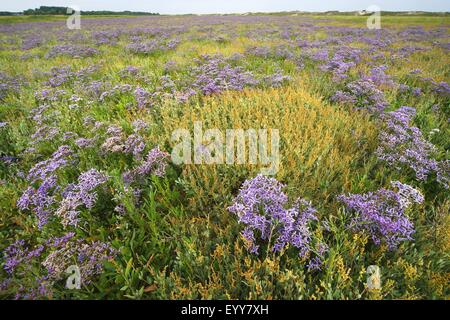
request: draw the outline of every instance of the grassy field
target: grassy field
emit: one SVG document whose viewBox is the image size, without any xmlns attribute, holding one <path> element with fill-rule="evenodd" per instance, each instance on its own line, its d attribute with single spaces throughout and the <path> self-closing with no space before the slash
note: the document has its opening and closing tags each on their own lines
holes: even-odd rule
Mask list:
<svg viewBox="0 0 450 320">
<path fill-rule="evenodd" d="M 80 30 L 68 30 L 62 17 L 0 17 L 0 247 L 3 253 L 0 292 L 2 299 L 39 299 L 448 299 L 450 227 L 448 182 L 450 95 L 449 17 L 382 17 L 382 30 L 367 30 L 365 17 L 333 16 L 312 16 L 94 17 L 82 18 Z M 273 200 L 255 198 L 266 203 L 254 213 L 272 220 L 273 228 L 268 238 L 255 231 L 259 254 L 249 252 L 249 238 L 242 234 L 246 222 L 229 210 L 245 185 L 260 173 L 261 164 L 174 164 L 170 157 L 152 158 L 155 148 L 170 154 L 177 143 L 171 136 L 179 128 L 191 131 L 198 120 L 207 129 L 277 129 L 280 135 L 279 168 L 273 178 L 284 184 L 283 193 L 289 199 L 282 211 L 286 215 L 297 198 L 307 199 L 316 210 L 314 218 L 299 231 L 305 236 L 302 246 L 308 253 L 299 256 L 299 248 L 291 238 L 279 252 L 270 249 L 282 218 L 272 218 L 267 208 Z M 425 200 L 406 206 L 399 190 L 394 204 L 382 198 L 364 204 L 366 209 L 357 210 L 339 199 L 339 195 L 374 193 L 378 190 L 396 190 L 390 182 L 399 181 L 418 190 Z M 66 289 L 66 268 L 73 264 L 81 268 L 81 290 Z M 373 264 L 381 269 L 381 288 L 368 288 L 366 269 Z M 415 107 L 415 114 L 400 124 L 392 119 L 403 106 Z M 412 224 L 414 233 L 404 237 L 408 224 L 390 228 L 400 218 Z M 390 158 L 379 155 L 389 133 Z M 135 169 L 139 176 L 128 183 L 125 175 Z M 386 238 L 400 234 L 398 242 L 392 248 Z M 65 145 L 71 150 L 61 157 L 54 153 Z M 309 268 L 314 256 L 320 258 L 319 268 Z M 93 169 L 98 172 L 83 180 L 83 174 Z M 335 98 L 340 91 L 346 99 Z"/>
</svg>

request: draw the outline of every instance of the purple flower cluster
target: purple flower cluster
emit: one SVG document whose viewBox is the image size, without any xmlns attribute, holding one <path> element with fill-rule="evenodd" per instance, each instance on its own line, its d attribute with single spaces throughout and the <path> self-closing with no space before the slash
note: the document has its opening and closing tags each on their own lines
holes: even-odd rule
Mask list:
<svg viewBox="0 0 450 320">
<path fill-rule="evenodd" d="M 438 95 L 442 97 L 449 98 L 450 96 L 450 85 L 446 82 L 433 82 L 433 86 L 432 91 L 436 93 Z"/>
<path fill-rule="evenodd" d="M 129 185 L 134 182 L 144 181 L 149 175 L 155 175 L 160 177 L 164 176 L 170 155 L 165 152 L 160 150 L 159 147 L 155 147 L 148 153 L 144 161 L 140 165 L 133 169 L 124 173 L 123 178 L 125 183 Z"/>
<path fill-rule="evenodd" d="M 370 71 L 369 75 L 363 78 L 370 81 L 371 81 L 378 87 L 382 87 L 391 88 L 395 86 L 395 83 L 391 76 L 385 73 L 385 69 L 386 71 L 388 66 L 382 65 L 381 66 L 373 67 Z"/>
<path fill-rule="evenodd" d="M 448 171 L 445 170 L 445 162 L 441 163 L 432 158 L 432 154 L 435 150 L 434 145 L 427 141 L 423 136 L 420 129 L 409 124 L 415 114 L 415 109 L 410 107 L 403 106 L 396 110 L 382 115 L 385 127 L 379 137 L 380 142 L 376 152 L 376 154 L 380 160 L 384 161 L 395 169 L 400 170 L 404 167 L 412 169 L 415 173 L 417 180 L 426 180 L 429 175 L 433 172 L 437 174 L 440 182 L 446 187 L 448 187 Z"/>
<path fill-rule="evenodd" d="M 68 158 L 73 154 L 69 146 L 65 145 L 61 145 L 52 155 L 49 159 L 40 162 L 33 166 L 30 170 L 28 174 L 27 178 L 32 184 L 40 180 L 43 181 L 47 178 L 51 176 L 60 168 L 67 166 L 69 162 Z"/>
<path fill-rule="evenodd" d="M 102 145 L 102 150 L 109 152 L 120 152 L 129 154 L 133 155 L 136 159 L 141 160 L 142 158 L 142 154 L 144 151 L 146 146 L 143 138 L 138 132 L 143 129 L 140 127 L 146 124 L 136 123 L 135 132 L 127 137 L 125 135 L 122 129 L 116 125 L 112 125 L 108 127 L 106 133 L 108 137 Z"/>
<path fill-rule="evenodd" d="M 101 146 L 102 150 L 109 152 L 123 152 L 123 151 L 125 147 L 123 143 L 124 141 L 124 134 L 122 128 L 118 126 L 114 125 L 110 125 L 107 129 L 106 134 L 108 137 L 105 141 Z"/>
<path fill-rule="evenodd" d="M 287 207 L 288 201 L 288 197 L 283 191 L 284 185 L 275 179 L 259 175 L 254 178 L 244 182 L 238 194 L 233 203 L 228 209 L 232 213 L 236 214 L 239 222 L 245 225 L 242 235 L 248 242 L 250 252 L 257 254 L 260 248 L 257 237 L 269 243 L 267 249 L 276 252 L 280 252 L 289 245 L 293 246 L 299 250 L 299 256 L 303 258 L 310 257 L 314 249 L 312 242 L 311 222 L 317 221 L 316 211 L 309 202 L 301 198 L 297 199 L 291 207 Z M 317 258 L 322 258 L 325 251 L 325 244 L 318 244 L 323 250 L 316 250 L 321 254 Z M 311 266 L 317 266 L 318 259 L 316 263 L 312 263 Z"/>
<path fill-rule="evenodd" d="M 75 144 L 80 148 L 89 148 L 94 146 L 95 144 L 95 139 L 93 138 L 79 138 L 75 140 Z"/>
<path fill-rule="evenodd" d="M 353 217 L 350 226 L 353 230 L 368 232 L 376 246 L 385 243 L 392 250 L 396 249 L 402 241 L 411 240 L 414 232 L 414 226 L 405 212 L 413 203 L 422 204 L 424 200 L 423 195 L 417 190 L 408 185 L 395 181 L 390 184 L 398 189 L 397 192 L 383 188 L 375 192 L 371 192 L 364 194 L 359 194 L 339 195 L 338 200 L 345 204 L 347 209 L 356 213 Z"/>
<path fill-rule="evenodd" d="M 21 49 L 24 50 L 28 50 L 41 46 L 43 43 L 43 38 L 36 34 L 33 35 L 26 38 L 22 41 L 22 45 Z"/>
<path fill-rule="evenodd" d="M 140 160 L 142 158 L 142 154 L 144 151 L 146 146 L 144 140 L 144 139 L 141 135 L 137 134 L 133 134 L 129 135 L 124 144 L 125 145 L 124 152 L 133 155 L 136 159 Z"/>
<path fill-rule="evenodd" d="M 97 45 L 114 45 L 116 44 L 121 32 L 119 31 L 121 30 L 110 30 L 106 31 L 102 30 L 103 31 L 98 31 L 92 32 L 92 37 Z"/>
<path fill-rule="evenodd" d="M 279 87 L 291 80 L 291 77 L 289 76 L 284 75 L 281 71 L 282 70 L 277 70 L 275 73 L 270 75 L 266 76 L 262 79 L 265 84 L 271 87 Z"/>
<path fill-rule="evenodd" d="M 41 228 L 47 223 L 51 215 L 54 214 L 60 218 L 63 226 L 71 225 L 76 226 L 79 220 L 78 218 L 79 212 L 78 208 L 82 205 L 89 209 L 93 208 L 96 202 L 97 198 L 96 188 L 107 181 L 107 177 L 94 168 L 79 175 L 77 184 L 69 184 L 60 194 L 62 199 L 58 201 L 61 188 L 58 184 L 57 171 L 58 170 L 69 165 L 69 158 L 72 154 L 72 150 L 66 146 L 61 146 L 50 158 L 35 165 L 29 172 L 27 178 L 32 184 L 38 185 L 37 187 L 33 186 L 28 187 L 17 202 L 17 207 L 21 210 L 32 210 L 36 215 L 38 219 L 38 227 Z"/>
<path fill-rule="evenodd" d="M 55 201 L 55 191 L 58 189 L 56 171 L 61 168 L 67 166 L 69 163 L 68 159 L 72 154 L 71 149 L 67 146 L 62 146 L 48 159 L 38 163 L 29 171 L 27 178 L 32 184 L 38 184 L 37 187 L 29 186 L 17 201 L 17 207 L 21 210 L 32 210 L 36 215 L 38 219 L 38 227 L 41 228 L 47 223 L 51 213 L 51 209 Z"/>
<path fill-rule="evenodd" d="M 388 104 L 384 95 L 382 91 L 378 89 L 374 82 L 369 79 L 360 79 L 349 83 L 346 86 L 345 91 L 337 91 L 332 98 L 333 101 L 348 104 L 354 105 L 358 109 L 366 110 L 372 113 L 377 114 L 382 113 Z"/>
<path fill-rule="evenodd" d="M 61 219 L 61 224 L 65 227 L 69 225 L 73 226 L 77 226 L 79 219 L 79 207 L 83 205 L 89 209 L 93 208 L 97 200 L 97 194 L 95 191 L 96 188 L 107 181 L 107 177 L 95 169 L 91 169 L 79 175 L 77 184 L 69 184 L 62 193 L 63 198 L 62 199 L 57 210 L 56 209 L 55 215 Z"/>
<path fill-rule="evenodd" d="M 257 56 L 263 58 L 269 58 L 270 54 L 271 56 L 271 51 L 270 47 L 264 46 L 253 46 L 248 48 L 247 48 L 245 53 L 249 55 L 252 55 Z"/>
<path fill-rule="evenodd" d="M 2 101 L 8 94 L 13 93 L 18 93 L 23 83 L 19 78 L 17 78 L 10 76 L 3 72 L 0 72 L 0 101 Z"/>
<path fill-rule="evenodd" d="M 361 50 L 349 47 L 343 46 L 336 51 L 332 58 L 328 60 L 325 64 L 321 65 L 320 68 L 323 71 L 327 71 L 332 72 L 333 76 L 333 80 L 339 82 L 349 77 L 346 73 L 360 61 L 360 56 L 363 52 Z"/>
<path fill-rule="evenodd" d="M 51 58 L 59 56 L 69 56 L 75 58 L 81 58 L 93 56 L 99 53 L 99 51 L 93 48 L 82 46 L 70 44 L 66 44 L 68 45 L 57 45 L 51 48 L 49 52 L 44 56 L 47 58 Z"/>
<path fill-rule="evenodd" d="M 254 86 L 258 84 L 258 82 L 250 71 L 245 71 L 240 67 L 233 67 L 225 61 L 223 57 L 218 55 L 205 55 L 196 61 L 197 65 L 191 71 L 194 78 L 193 87 L 200 90 L 205 95 L 213 94 L 228 90 L 242 90 L 247 86 Z"/>
<path fill-rule="evenodd" d="M 172 39 L 166 42 L 161 41 L 153 39 L 147 42 L 142 42 L 140 41 L 131 43 L 126 47 L 130 52 L 138 54 L 151 54 L 157 52 L 164 51 L 173 50 L 179 45 L 179 40 L 175 39 Z"/>
<path fill-rule="evenodd" d="M 119 97 L 123 94 L 132 92 L 133 88 L 133 86 L 129 84 L 118 84 L 109 89 L 104 89 L 104 90 L 98 97 L 97 93 L 98 98 L 100 101 L 104 101 L 108 98 L 112 98 Z"/>
<path fill-rule="evenodd" d="M 80 81 L 85 80 L 96 71 L 96 66 L 90 66 L 81 69 L 77 71 L 72 71 L 71 66 L 67 65 L 68 66 L 52 67 L 49 72 L 44 74 L 49 76 L 49 78 L 45 84 L 54 87 L 58 87 L 76 79 Z"/>
<path fill-rule="evenodd" d="M 58 188 L 56 176 L 52 175 L 44 179 L 38 188 L 28 187 L 22 195 L 17 202 L 17 207 L 21 210 L 32 210 L 36 214 L 38 221 L 38 228 L 40 229 L 47 223 L 50 216 L 52 212 L 52 207 L 56 201 L 55 198 L 55 190 Z"/>
<path fill-rule="evenodd" d="M 155 95 L 140 87 L 137 87 L 134 92 L 134 96 L 136 100 L 138 109 L 142 109 L 149 108 L 153 106 L 155 102 Z"/>
<path fill-rule="evenodd" d="M 114 259 L 118 252 L 108 244 L 98 241 L 90 242 L 80 239 L 75 239 L 75 233 L 70 232 L 60 237 L 52 237 L 33 248 L 29 248 L 26 244 L 24 240 L 18 240 L 9 246 L 4 251 L 4 269 L 9 276 L 3 283 L 5 289 L 14 286 L 16 280 L 26 275 L 34 275 L 30 286 L 26 288 L 20 285 L 16 289 L 16 299 L 38 299 L 51 296 L 53 287 L 56 282 L 64 278 L 66 269 L 71 265 L 77 265 L 80 270 L 81 281 L 83 285 L 88 285 L 95 276 L 103 272 L 103 263 L 108 260 Z M 45 274 L 42 275 L 41 266 L 45 267 Z M 36 274 L 35 268 L 39 268 Z"/>
<path fill-rule="evenodd" d="M 70 81 L 74 78 L 75 74 L 71 71 L 71 67 L 69 66 L 64 66 L 60 67 L 52 67 L 50 71 L 50 77 L 47 82 L 46 84 L 52 87 L 58 87 Z"/>
<path fill-rule="evenodd" d="M 59 89 L 43 89 L 43 90 L 35 92 L 34 96 L 37 101 L 42 102 L 53 102 L 61 100 L 66 94 L 66 91 Z"/>
<path fill-rule="evenodd" d="M 119 74 L 120 78 L 124 78 L 133 77 L 137 76 L 140 70 L 138 67 L 131 66 L 127 66 L 119 71 Z"/>
<path fill-rule="evenodd" d="M 48 271 L 49 278 L 55 281 L 60 279 L 63 277 L 68 266 L 73 265 L 77 265 L 80 270 L 80 279 L 83 285 L 88 285 L 96 275 L 103 273 L 103 264 L 105 261 L 113 259 L 117 253 L 109 244 L 99 241 L 87 242 L 81 239 L 73 239 L 61 241 L 57 239 L 56 243 L 54 242 L 52 246 L 52 251 L 47 255 L 42 264 Z"/>
<path fill-rule="evenodd" d="M 143 120 L 139 119 L 137 119 L 132 122 L 132 125 L 134 132 L 138 133 L 144 131 L 149 127 L 148 123 Z"/>
</svg>

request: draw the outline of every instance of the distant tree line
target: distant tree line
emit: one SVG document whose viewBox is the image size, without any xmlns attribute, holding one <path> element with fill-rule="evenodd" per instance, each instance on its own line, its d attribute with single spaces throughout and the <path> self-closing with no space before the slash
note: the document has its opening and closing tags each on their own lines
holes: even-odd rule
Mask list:
<svg viewBox="0 0 450 320">
<path fill-rule="evenodd" d="M 23 13 L 25 15 L 67 15 L 67 7 L 45 6 L 40 6 L 39 8 L 33 9 L 24 10 Z M 81 11 L 81 15 L 159 15 L 159 13 L 140 12 L 126 11 L 117 12 L 113 11 L 108 11 Z"/>
<path fill-rule="evenodd" d="M 14 12 L 0 11 L 0 16 L 8 16 L 19 15 L 22 13 Z"/>
</svg>

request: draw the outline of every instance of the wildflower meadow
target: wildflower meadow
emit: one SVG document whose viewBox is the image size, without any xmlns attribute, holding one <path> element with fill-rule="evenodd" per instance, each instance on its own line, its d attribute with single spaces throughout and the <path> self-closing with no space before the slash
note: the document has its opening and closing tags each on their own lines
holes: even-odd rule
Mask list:
<svg viewBox="0 0 450 320">
<path fill-rule="evenodd" d="M 0 16 L 0 299 L 284 299 L 448 299 L 450 295 L 450 180 L 450 16 L 382 16 L 381 28 L 368 28 L 367 16 L 288 14 L 136 16 L 81 16 L 80 28 L 70 28 L 64 16 Z M 370 270 L 376 270 L 379 281 L 370 281 Z"/>
</svg>

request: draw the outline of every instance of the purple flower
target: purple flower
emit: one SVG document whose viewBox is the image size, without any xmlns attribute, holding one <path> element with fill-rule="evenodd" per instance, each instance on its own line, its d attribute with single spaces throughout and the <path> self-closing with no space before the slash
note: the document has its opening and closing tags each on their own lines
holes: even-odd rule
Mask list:
<svg viewBox="0 0 450 320">
<path fill-rule="evenodd" d="M 338 197 L 339 201 L 343 202 L 348 210 L 355 213 L 349 226 L 354 230 L 367 232 L 371 237 L 374 243 L 378 245 L 385 242 L 391 250 L 395 250 L 402 241 L 411 240 L 414 232 L 414 226 L 404 211 L 414 203 L 422 203 L 424 200 L 423 195 L 417 190 L 405 184 L 396 181 L 391 184 L 399 189 L 397 192 L 385 189 L 380 189 L 375 192 L 371 192 L 364 194 L 349 194 L 348 196 L 342 195 Z"/>
<path fill-rule="evenodd" d="M 147 129 L 149 125 L 144 121 L 140 119 L 137 119 L 132 122 L 133 130 L 137 133 L 143 131 Z"/>
<path fill-rule="evenodd" d="M 144 161 L 138 166 L 132 170 L 124 173 L 123 177 L 126 184 L 130 184 L 134 182 L 138 182 L 146 179 L 148 175 L 155 175 L 160 177 L 164 176 L 168 160 L 170 156 L 169 154 L 165 152 L 160 150 L 159 147 L 155 147 L 148 153 Z"/>
<path fill-rule="evenodd" d="M 51 48 L 49 52 L 45 55 L 45 58 L 51 58 L 59 56 L 69 56 L 75 58 L 80 58 L 89 57 L 95 55 L 99 53 L 99 51 L 93 48 L 83 46 L 68 44 L 66 45 L 57 45 Z"/>
<path fill-rule="evenodd" d="M 103 272 L 103 263 L 108 260 L 114 259 L 118 252 L 107 243 L 96 241 L 87 241 L 83 239 L 76 239 L 74 232 L 69 232 L 60 237 L 50 237 L 45 242 L 34 247 L 27 246 L 24 240 L 18 240 L 9 246 L 4 251 L 4 258 L 5 262 L 4 267 L 9 276 L 6 280 L 1 283 L 2 290 L 9 289 L 16 291 L 16 299 L 37 299 L 51 296 L 53 290 L 53 286 L 59 281 L 65 278 L 65 271 L 71 265 L 77 265 L 80 271 L 81 281 L 83 285 L 89 285 L 96 276 Z M 32 268 L 44 266 L 44 274 L 40 271 L 42 268 L 37 269 L 38 273 Z M 26 286 L 21 285 L 26 282 Z"/>
<path fill-rule="evenodd" d="M 69 185 L 63 193 L 63 198 L 55 214 L 57 216 L 61 219 L 61 223 L 65 226 L 71 225 L 76 226 L 79 221 L 79 207 L 83 205 L 89 209 L 93 208 L 97 200 L 97 194 L 94 190 L 100 185 L 105 183 L 109 178 L 95 169 L 91 169 L 81 174 L 78 178 L 78 183 L 76 184 Z"/>
<path fill-rule="evenodd" d="M 387 75 L 384 70 L 387 70 L 387 66 L 383 65 L 381 66 L 373 67 L 370 71 L 370 75 L 365 77 L 362 79 L 367 80 L 372 82 L 378 87 L 384 87 L 391 88 L 395 86 L 395 82 L 393 81 L 391 76 Z"/>
<path fill-rule="evenodd" d="M 369 80 L 360 79 L 347 84 L 345 92 L 346 98 L 344 102 L 349 102 L 353 104 L 358 109 L 366 110 L 372 113 L 378 114 L 382 113 L 388 104 L 382 91 L 379 90 L 373 81 Z M 336 101 L 340 99 L 345 95 L 342 93 L 338 93 L 340 94 L 332 99 Z"/>
<path fill-rule="evenodd" d="M 238 196 L 234 199 L 233 204 L 227 209 L 232 213 L 236 214 L 238 218 L 238 222 L 246 226 L 242 232 L 243 237 L 248 241 L 250 252 L 258 254 L 260 246 L 258 237 L 264 242 L 269 242 L 268 249 L 274 252 L 280 252 L 289 245 L 293 246 L 299 250 L 299 256 L 306 259 L 311 256 L 314 249 L 311 228 L 311 222 L 317 221 L 316 210 L 312 207 L 310 202 L 300 198 L 296 200 L 290 208 L 287 206 L 288 200 L 287 195 L 282 191 L 285 186 L 275 179 L 259 175 L 252 179 L 245 181 L 240 189 Z M 322 260 L 324 251 L 321 257 L 317 256 L 317 262 Z"/>
<path fill-rule="evenodd" d="M 129 136 L 125 142 L 125 146 L 124 151 L 126 153 L 132 154 L 136 159 L 141 159 L 142 157 L 142 152 L 144 151 L 145 147 L 144 139 L 138 134 L 133 134 Z"/>
<path fill-rule="evenodd" d="M 79 138 L 75 140 L 75 143 L 78 147 L 83 148 L 93 147 L 95 143 L 95 139 L 81 138 Z"/>
<path fill-rule="evenodd" d="M 379 140 L 380 140 L 376 153 L 379 159 L 385 162 L 394 168 L 400 170 L 405 167 L 414 170 L 417 180 L 426 180 L 429 175 L 434 172 L 441 177 L 445 177 L 446 175 L 442 164 L 432 158 L 432 153 L 436 152 L 434 145 L 427 141 L 423 136 L 419 128 L 409 125 L 415 113 L 414 108 L 404 106 L 394 111 L 381 115 L 384 122 L 384 129 L 380 134 Z M 440 179 L 446 188 L 445 179 Z"/>
<path fill-rule="evenodd" d="M 283 85 L 285 83 L 291 80 L 291 77 L 282 74 L 281 70 L 277 70 L 274 74 L 267 76 L 266 75 L 263 79 L 263 82 L 272 87 L 279 87 Z"/>
<path fill-rule="evenodd" d="M 134 92 L 134 96 L 136 100 L 137 104 L 137 107 L 140 109 L 148 108 L 153 106 L 155 102 L 154 99 L 154 95 L 144 89 L 140 87 L 137 87 Z"/>
<path fill-rule="evenodd" d="M 248 71 L 244 71 L 241 67 L 233 67 L 224 61 L 223 57 L 216 55 L 208 56 L 210 55 L 203 55 L 200 59 L 196 60 L 197 66 L 190 71 L 194 78 L 193 87 L 200 89 L 203 94 L 208 95 L 222 92 L 228 90 L 235 90 L 239 91 L 244 89 L 247 86 L 254 86 L 259 83 L 254 77 L 252 73 Z"/>
<path fill-rule="evenodd" d="M 7 75 L 6 73 L 2 72 L 0 72 L 0 101 L 2 101 L 7 95 L 12 93 L 17 94 L 20 90 L 21 86 L 23 85 L 23 81 L 22 79 Z"/>
<path fill-rule="evenodd" d="M 64 145 L 59 147 L 57 151 L 52 154 L 51 158 L 45 160 L 38 163 L 32 168 L 30 170 L 27 177 L 28 180 L 33 183 L 39 180 L 44 180 L 51 175 L 57 170 L 62 167 L 69 165 L 68 158 L 72 155 L 72 151 L 68 145 Z"/>
</svg>

